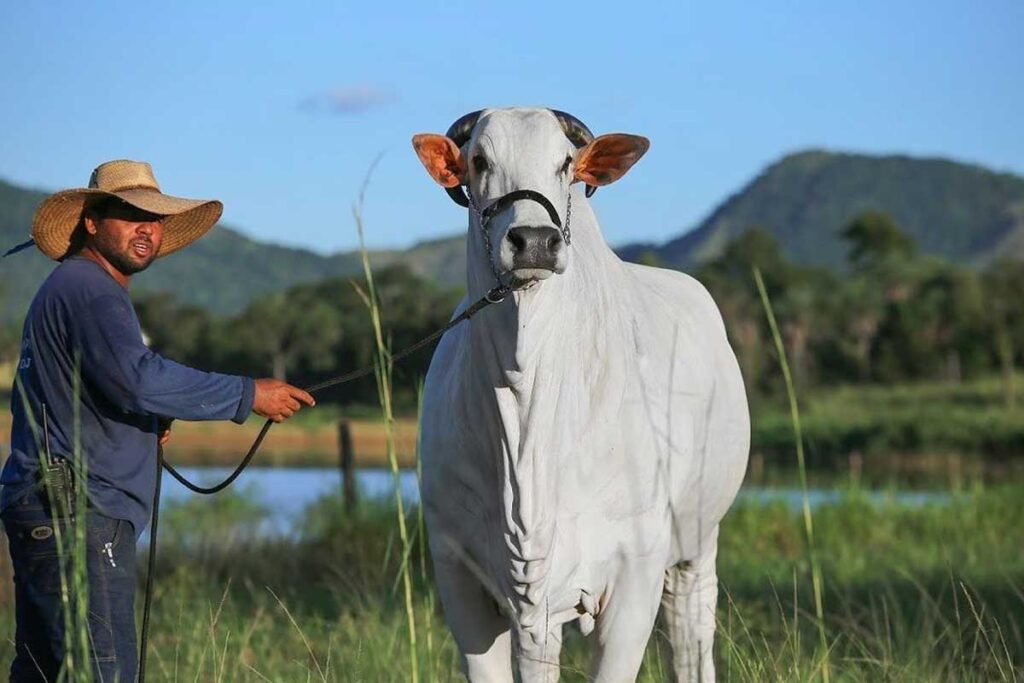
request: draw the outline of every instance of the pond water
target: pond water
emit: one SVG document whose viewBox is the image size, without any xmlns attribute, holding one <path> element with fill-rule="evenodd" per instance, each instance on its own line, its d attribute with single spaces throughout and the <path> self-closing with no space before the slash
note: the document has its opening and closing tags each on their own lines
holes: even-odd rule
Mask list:
<svg viewBox="0 0 1024 683">
<path fill-rule="evenodd" d="M 271 468 L 249 467 L 231 487 L 270 511 L 269 528 L 284 533 L 297 521 L 306 507 L 323 496 L 340 493 L 342 476 L 336 468 Z M 910 506 L 948 502 L 949 494 L 940 492 L 897 490 L 860 491 L 869 500 L 879 505 L 892 502 Z M 395 495 L 393 474 L 387 469 L 359 469 L 356 473 L 360 499 L 386 499 Z M 803 498 L 799 488 L 746 486 L 740 491 L 739 504 L 747 501 L 761 503 L 780 501 L 794 510 L 800 510 Z M 228 468 L 180 468 L 181 473 L 195 483 L 208 486 L 219 482 L 231 472 Z M 170 476 L 164 475 L 161 510 L 195 496 Z M 399 475 L 403 500 L 417 504 L 419 497 L 416 472 L 404 469 Z M 838 502 L 846 492 L 833 488 L 811 488 L 808 497 L 812 507 Z"/>
</svg>

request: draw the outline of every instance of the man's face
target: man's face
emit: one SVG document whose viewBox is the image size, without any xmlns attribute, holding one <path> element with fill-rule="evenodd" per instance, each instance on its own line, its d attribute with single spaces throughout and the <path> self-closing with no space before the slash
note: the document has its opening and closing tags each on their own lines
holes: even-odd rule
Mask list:
<svg viewBox="0 0 1024 683">
<path fill-rule="evenodd" d="M 107 203 L 97 211 L 87 214 L 85 222 L 89 236 L 87 244 L 97 251 L 122 274 L 129 276 L 145 269 L 155 258 L 161 246 L 163 231 L 163 216 L 150 213 L 126 203 L 114 200 Z"/>
</svg>

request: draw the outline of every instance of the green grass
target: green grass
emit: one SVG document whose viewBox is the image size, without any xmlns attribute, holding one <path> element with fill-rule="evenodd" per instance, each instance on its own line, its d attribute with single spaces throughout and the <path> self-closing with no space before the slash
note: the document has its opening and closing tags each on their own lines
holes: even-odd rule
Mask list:
<svg viewBox="0 0 1024 683">
<path fill-rule="evenodd" d="M 935 383 L 878 386 L 864 385 L 815 390 L 801 397 L 801 416 L 809 466 L 829 469 L 844 464 L 849 453 L 857 452 L 880 461 L 895 455 L 919 454 L 944 456 L 950 454 L 996 463 L 1017 461 L 1024 452 L 1024 407 L 1011 410 L 1004 408 L 999 380 L 991 377 L 961 384 Z M 752 401 L 754 417 L 752 428 L 753 450 L 763 452 L 770 461 L 791 463 L 795 445 L 788 405 L 763 398 Z"/>
<path fill-rule="evenodd" d="M 410 681 L 412 658 L 400 569 L 404 560 L 393 503 L 367 503 L 347 517 L 338 498 L 324 498 L 307 512 L 297 537 L 270 541 L 239 535 L 239 522 L 252 526 L 266 513 L 237 493 L 220 500 L 191 499 L 166 512 L 152 628 L 150 681 Z M 815 543 L 826 580 L 824 625 L 834 681 L 1008 681 L 1024 679 L 1024 550 L 1024 484 L 977 486 L 946 504 L 907 508 L 894 502 L 875 506 L 853 491 L 840 502 L 815 509 Z M 816 681 L 822 656 L 806 557 L 802 515 L 780 504 L 743 503 L 730 512 L 723 525 L 719 558 L 721 588 L 716 656 L 722 681 Z M 421 680 L 459 680 L 457 652 L 441 617 L 431 606 L 436 602 L 419 538 L 414 538 L 407 564 L 412 568 L 412 611 L 421 641 L 414 658 Z M 588 642 L 568 626 L 563 679 L 585 681 Z M 660 630 L 651 641 L 641 681 L 668 681 L 667 644 Z M 13 639 L 10 605 L 0 630 L 2 641 Z M 0 647 L 0 668 L 9 665 L 9 650 Z M 201 525 L 203 543 L 196 542 L 195 525 Z M 411 527 L 419 511 L 405 511 Z"/>
</svg>

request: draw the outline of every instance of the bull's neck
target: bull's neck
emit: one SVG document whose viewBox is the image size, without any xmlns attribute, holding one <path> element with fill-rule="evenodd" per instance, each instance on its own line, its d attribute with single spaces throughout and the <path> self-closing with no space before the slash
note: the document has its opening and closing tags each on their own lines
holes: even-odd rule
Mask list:
<svg viewBox="0 0 1024 683">
<path fill-rule="evenodd" d="M 537 381 L 571 381 L 581 388 L 603 380 L 602 375 L 615 371 L 620 354 L 614 352 L 618 339 L 629 332 L 629 307 L 621 305 L 623 264 L 602 241 L 590 245 L 578 237 L 569 247 L 569 264 L 565 273 L 555 275 L 513 293 L 501 303 L 493 306 L 472 324 L 470 339 L 473 354 L 487 367 L 500 374 L 491 378 L 512 389 L 523 404 L 531 404 Z M 471 237 L 469 247 L 468 286 L 471 300 L 479 298 L 497 283 L 483 252 Z M 550 373 L 553 367 L 561 369 L 554 377 L 537 377 Z"/>
</svg>

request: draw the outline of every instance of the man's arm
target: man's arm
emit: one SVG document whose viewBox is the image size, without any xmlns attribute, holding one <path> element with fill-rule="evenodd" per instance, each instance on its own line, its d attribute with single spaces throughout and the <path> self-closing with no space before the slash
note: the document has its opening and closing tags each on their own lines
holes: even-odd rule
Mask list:
<svg viewBox="0 0 1024 683">
<path fill-rule="evenodd" d="M 125 411 L 152 414 L 189 420 L 232 420 L 241 424 L 251 410 L 276 422 L 286 420 L 304 404 L 312 406 L 315 402 L 308 393 L 278 380 L 253 380 L 248 378 L 200 371 L 164 358 L 143 345 L 134 311 L 124 299 L 112 295 L 93 299 L 85 316 L 78 320 L 76 342 L 79 346 L 83 376 L 98 387 L 113 404 Z"/>
</svg>

